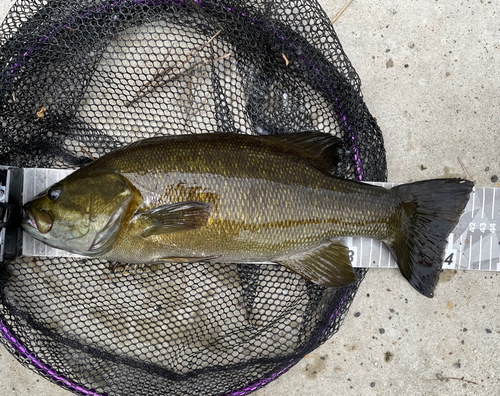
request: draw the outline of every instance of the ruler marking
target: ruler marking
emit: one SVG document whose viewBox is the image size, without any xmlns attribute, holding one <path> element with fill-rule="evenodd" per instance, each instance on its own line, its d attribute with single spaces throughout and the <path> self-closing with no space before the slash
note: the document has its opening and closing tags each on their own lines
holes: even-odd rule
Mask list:
<svg viewBox="0 0 500 396">
<path fill-rule="evenodd" d="M 472 205 L 471 212 L 471 218 L 474 218 L 474 212 L 475 196 L 475 187 L 473 187 L 472 192 L 472 203 L 471 207 Z"/>
<path fill-rule="evenodd" d="M 448 237 L 447 245 L 445 247 L 445 259 L 447 258 L 446 254 L 447 255 L 450 249 L 451 251 L 453 248 L 454 238 L 454 234 L 452 231 Z M 451 269 L 450 267 L 449 269 Z"/>
<path fill-rule="evenodd" d="M 459 267 L 461 270 L 461 264 L 463 251 L 462 236 L 461 234 L 460 237 L 460 244 L 459 261 Z"/>
<path fill-rule="evenodd" d="M 377 267 L 380 267 L 381 266 L 382 246 L 382 242 L 380 242 L 379 249 L 379 261 Z"/>
<path fill-rule="evenodd" d="M 478 269 L 481 269 L 482 255 L 482 239 L 483 239 L 482 235 L 480 235 L 480 239 L 479 254 L 479 260 Z"/>
<path fill-rule="evenodd" d="M 492 206 L 492 212 L 491 216 L 493 220 L 494 218 L 494 214 L 495 198 L 495 190 L 497 189 L 493 188 L 492 191 L 493 191 Z"/>
<path fill-rule="evenodd" d="M 490 252 L 489 257 L 490 255 L 489 262 L 489 271 L 493 270 L 492 269 L 492 254 L 493 238 L 493 233 L 489 234 L 491 235 L 490 242 Z"/>
<path fill-rule="evenodd" d="M 373 244 L 373 239 L 370 239 L 370 246 L 369 263 L 369 267 L 373 266 L 372 265 L 372 260 Z"/>
<path fill-rule="evenodd" d="M 469 251 L 469 255 L 468 270 L 470 270 L 471 265 L 472 249 L 472 233 L 469 237 L 469 247 L 470 245 Z"/>
<path fill-rule="evenodd" d="M 37 173 L 35 169 L 35 177 L 34 177 L 32 182 L 33 184 L 33 190 L 35 196 L 36 194 L 36 185 Z"/>
<path fill-rule="evenodd" d="M 483 195 L 482 204 L 481 215 L 481 219 L 483 219 L 484 215 L 485 199 L 486 192 L 483 187 L 482 191 Z"/>
<path fill-rule="evenodd" d="M 359 254 L 360 258 L 359 267 L 362 267 L 362 257 L 363 257 L 362 253 L 362 249 L 363 247 L 362 242 L 363 238 L 361 236 L 360 241 L 360 256 Z"/>
</svg>

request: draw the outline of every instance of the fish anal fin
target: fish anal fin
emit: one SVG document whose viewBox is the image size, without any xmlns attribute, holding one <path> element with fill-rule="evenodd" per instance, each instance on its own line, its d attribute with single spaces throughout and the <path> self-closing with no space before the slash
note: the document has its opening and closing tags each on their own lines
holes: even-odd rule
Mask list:
<svg viewBox="0 0 500 396">
<path fill-rule="evenodd" d="M 145 226 L 141 236 L 148 237 L 156 235 L 167 234 L 186 231 L 200 228 L 206 225 L 211 211 L 212 206 L 210 203 L 195 201 L 185 201 L 161 206 L 156 208 L 145 211 L 135 215 L 133 221 L 141 221 Z"/>
<path fill-rule="evenodd" d="M 285 261 L 277 261 L 281 264 L 309 280 L 322 286 L 329 287 L 339 287 L 348 285 L 356 282 L 357 278 L 349 259 L 348 248 L 340 242 L 333 241 L 312 251 L 295 256 Z"/>
</svg>

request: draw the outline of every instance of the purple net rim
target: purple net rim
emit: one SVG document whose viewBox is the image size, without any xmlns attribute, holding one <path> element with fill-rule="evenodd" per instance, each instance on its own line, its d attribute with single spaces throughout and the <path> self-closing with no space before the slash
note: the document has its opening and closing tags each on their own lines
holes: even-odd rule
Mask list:
<svg viewBox="0 0 500 396">
<path fill-rule="evenodd" d="M 28 56 L 41 46 L 44 42 L 48 42 L 58 31 L 69 28 L 72 24 L 77 23 L 77 19 L 82 19 L 86 17 L 91 17 L 102 12 L 111 12 L 120 7 L 131 7 L 139 5 L 155 6 L 160 5 L 188 6 L 189 4 L 184 0 L 116 0 L 116 1 L 91 8 L 85 12 L 73 18 L 68 22 L 56 26 L 47 34 L 37 39 L 37 43 L 24 52 L 21 59 L 14 63 L 8 74 L 12 74 L 24 61 Z M 356 171 L 359 181 L 362 181 L 364 173 L 360 156 L 359 150 L 356 144 L 356 136 L 349 123 L 335 94 L 331 88 L 329 88 L 330 93 L 335 100 L 338 114 L 341 121 L 351 141 L 351 146 L 353 150 L 353 156 L 356 167 Z M 318 80 L 326 86 L 329 86 L 328 81 L 318 68 L 315 67 L 305 55 L 300 55 L 299 59 L 315 72 Z M 246 12 L 236 10 L 225 5 L 215 4 L 217 6 L 228 12 L 235 12 L 244 17 L 250 20 L 251 24 L 262 24 Z M 273 30 L 274 35 L 282 40 L 291 47 L 295 47 L 294 43 L 288 40 L 280 31 Z M 194 0 L 195 4 L 203 8 L 209 7 L 200 0 Z"/>
<path fill-rule="evenodd" d="M 29 361 L 33 365 L 37 372 L 49 378 L 54 382 L 74 392 L 87 396 L 107 396 L 107 393 L 100 393 L 92 389 L 88 389 L 76 383 L 69 380 L 54 370 L 48 365 L 39 360 L 35 355 L 25 348 L 19 340 L 15 338 L 13 334 L 9 330 L 4 323 L 0 319 L 0 324 L 2 335 L 9 345 L 16 351 L 17 351 L 22 358 Z"/>
</svg>

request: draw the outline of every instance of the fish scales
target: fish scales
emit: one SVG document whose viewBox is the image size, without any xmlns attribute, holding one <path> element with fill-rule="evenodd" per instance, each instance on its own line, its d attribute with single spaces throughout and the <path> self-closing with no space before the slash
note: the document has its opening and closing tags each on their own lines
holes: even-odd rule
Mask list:
<svg viewBox="0 0 500 396">
<path fill-rule="evenodd" d="M 244 142 L 229 135 L 222 142 L 209 139 L 159 139 L 155 142 L 141 143 L 98 160 L 89 166 L 112 169 L 126 177 L 140 192 L 144 200 L 144 210 L 162 205 L 187 201 L 199 201 L 213 204 L 213 210 L 205 227 L 176 234 L 159 235 L 153 238 L 148 247 L 143 240 L 129 237 L 138 233 L 124 229 L 119 235 L 110 256 L 122 249 L 127 258 L 133 257 L 141 263 L 149 252 L 158 251 L 157 245 L 168 244 L 172 246 L 170 254 L 176 257 L 188 257 L 219 256 L 218 260 L 232 262 L 274 261 L 307 250 L 331 238 L 357 234 L 383 239 L 386 235 L 387 221 L 394 213 L 394 199 L 387 190 L 332 177 L 310 165 L 300 157 L 277 147 L 260 147 L 251 140 Z"/>
</svg>

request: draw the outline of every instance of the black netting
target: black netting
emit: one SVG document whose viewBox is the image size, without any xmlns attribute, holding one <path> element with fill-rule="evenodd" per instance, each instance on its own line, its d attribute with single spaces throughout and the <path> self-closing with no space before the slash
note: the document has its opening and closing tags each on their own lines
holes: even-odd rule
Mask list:
<svg viewBox="0 0 500 396">
<path fill-rule="evenodd" d="M 18 0 L 0 29 L 0 164 L 27 167 L 67 168 L 80 166 L 126 143 L 156 135 L 213 132 L 271 134 L 318 130 L 339 136 L 345 141 L 345 160 L 337 174 L 351 179 L 385 181 L 386 165 L 381 133 L 361 98 L 359 78 L 350 64 L 323 10 L 313 1 L 91 0 Z M 27 366 L 79 394 L 140 395 L 242 395 L 265 385 L 336 333 L 365 272 L 358 269 L 359 283 L 339 290 L 318 287 L 282 267 L 271 265 L 236 265 L 178 264 L 143 273 L 140 268 L 112 271 L 108 262 L 86 259 L 25 257 L 5 264 L 1 276 L 1 299 L 2 342 Z"/>
</svg>

